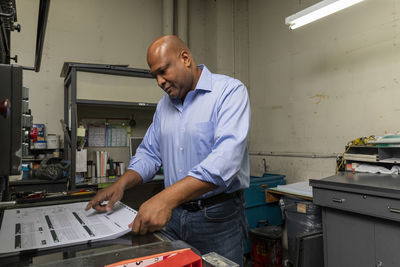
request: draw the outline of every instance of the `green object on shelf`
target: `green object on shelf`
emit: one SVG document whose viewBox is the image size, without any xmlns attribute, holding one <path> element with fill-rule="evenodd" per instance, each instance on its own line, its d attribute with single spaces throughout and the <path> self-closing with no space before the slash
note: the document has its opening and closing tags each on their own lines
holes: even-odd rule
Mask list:
<svg viewBox="0 0 400 267">
<path fill-rule="evenodd" d="M 98 186 L 99 189 L 105 188 L 113 184 L 115 182 L 107 182 L 105 183 L 99 183 Z"/>
<path fill-rule="evenodd" d="M 377 144 L 376 147 L 400 147 L 400 144 L 396 143 L 398 144 L 389 143 L 385 143 L 387 144 Z"/>
</svg>

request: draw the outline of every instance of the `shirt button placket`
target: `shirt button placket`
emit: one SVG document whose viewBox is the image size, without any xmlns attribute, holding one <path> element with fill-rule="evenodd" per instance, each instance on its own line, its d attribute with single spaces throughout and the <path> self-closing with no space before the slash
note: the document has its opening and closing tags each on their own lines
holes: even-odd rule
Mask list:
<svg viewBox="0 0 400 267">
<path fill-rule="evenodd" d="M 185 131 L 185 127 L 181 127 L 180 130 L 181 130 L 181 134 L 183 135 Z M 180 146 L 179 149 L 179 151 L 183 153 L 183 146 Z M 178 173 L 181 174 L 182 174 L 183 170 L 182 169 L 178 169 Z M 182 153 L 181 156 L 183 155 Z"/>
</svg>

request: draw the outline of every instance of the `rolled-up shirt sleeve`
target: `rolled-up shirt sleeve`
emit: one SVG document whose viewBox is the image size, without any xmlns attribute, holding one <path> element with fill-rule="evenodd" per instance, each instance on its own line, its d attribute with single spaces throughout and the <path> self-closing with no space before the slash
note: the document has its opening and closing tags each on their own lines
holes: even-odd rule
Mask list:
<svg viewBox="0 0 400 267">
<path fill-rule="evenodd" d="M 236 183 L 248 184 L 248 181 L 234 181 L 238 179 L 243 179 L 244 175 L 237 175 L 243 170 L 243 166 L 248 166 L 248 162 L 242 162 L 248 160 L 247 152 L 247 142 L 250 124 L 250 106 L 249 99 L 246 87 L 239 80 L 233 80 L 232 89 L 223 94 L 218 103 L 217 117 L 214 125 L 215 129 L 214 134 L 214 142 L 211 153 L 203 160 L 189 171 L 188 175 L 204 181 L 216 184 L 221 189 L 217 191 L 222 191 Z"/>
<path fill-rule="evenodd" d="M 150 181 L 154 176 L 159 169 L 162 163 L 160 155 L 159 135 L 160 133 L 159 123 L 158 108 L 157 108 L 153 118 L 153 122 L 148 129 L 144 137 L 142 142 L 137 149 L 135 155 L 131 158 L 130 163 L 128 169 L 133 170 L 140 174 L 142 178 L 144 183 Z"/>
</svg>

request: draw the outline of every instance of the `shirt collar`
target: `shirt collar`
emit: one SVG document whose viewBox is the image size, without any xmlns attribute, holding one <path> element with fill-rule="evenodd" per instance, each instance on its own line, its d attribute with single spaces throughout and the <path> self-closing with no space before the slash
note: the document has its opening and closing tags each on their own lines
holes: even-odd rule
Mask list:
<svg viewBox="0 0 400 267">
<path fill-rule="evenodd" d="M 201 64 L 201 65 L 196 66 L 202 70 L 202 72 L 194 90 L 192 91 L 198 91 L 196 90 L 203 91 L 208 91 L 208 92 L 212 91 L 212 74 L 207 68 L 205 65 Z M 173 99 L 169 98 L 172 103 L 179 109 L 178 107 L 182 105 L 182 103 L 180 99 Z"/>
<path fill-rule="evenodd" d="M 201 90 L 208 91 L 212 91 L 212 74 L 207 68 L 205 65 L 202 64 L 197 66 L 198 68 L 202 69 L 202 72 L 196 86 L 194 90 Z"/>
</svg>

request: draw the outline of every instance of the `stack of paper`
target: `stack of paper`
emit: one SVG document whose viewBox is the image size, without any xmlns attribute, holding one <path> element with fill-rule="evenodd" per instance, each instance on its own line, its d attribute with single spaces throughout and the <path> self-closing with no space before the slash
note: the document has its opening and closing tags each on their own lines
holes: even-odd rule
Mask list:
<svg viewBox="0 0 400 267">
<path fill-rule="evenodd" d="M 305 182 L 300 182 L 284 185 L 278 185 L 277 188 L 279 191 L 283 191 L 283 192 L 295 194 L 312 197 L 312 187 L 310 186 L 308 181 L 303 181 Z"/>
<path fill-rule="evenodd" d="M 345 153 L 343 156 L 345 160 L 361 161 L 372 162 L 376 162 L 379 160 L 379 156 L 376 154 L 361 154 L 349 153 Z"/>
<path fill-rule="evenodd" d="M 86 212 L 84 209 L 88 202 L 81 202 L 77 203 L 48 206 L 29 208 L 5 210 L 0 232 L 0 253 L 7 253 L 35 249 L 47 249 L 55 247 L 104 240 L 113 239 L 121 236 L 127 233 L 131 230 L 128 226 L 136 216 L 137 212 L 129 207 L 120 202 L 116 203 L 112 211 L 108 213 L 101 213 L 91 210 Z"/>
</svg>

